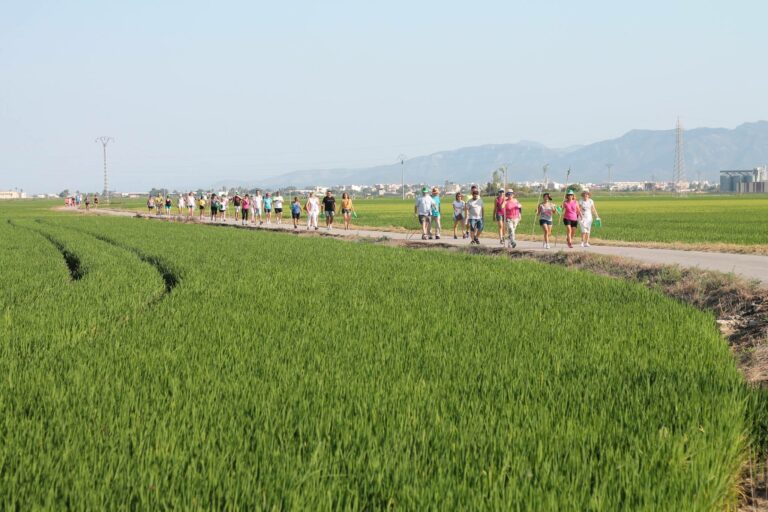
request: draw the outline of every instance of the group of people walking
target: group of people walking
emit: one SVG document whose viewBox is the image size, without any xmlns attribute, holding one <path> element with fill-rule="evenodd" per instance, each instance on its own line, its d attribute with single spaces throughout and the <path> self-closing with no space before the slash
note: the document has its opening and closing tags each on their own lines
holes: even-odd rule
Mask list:
<svg viewBox="0 0 768 512">
<path fill-rule="evenodd" d="M 557 206 L 553 201 L 550 193 L 544 193 L 536 209 L 536 216 L 544 236 L 543 247 L 549 249 L 552 236 L 552 228 L 555 216 L 559 216 L 566 228 L 566 242 L 569 248 L 573 247 L 575 228 L 579 228 L 581 232 L 581 247 L 588 247 L 593 223 L 599 225 L 600 219 L 590 193 L 583 190 L 580 200 L 576 200 L 574 191 L 569 189 L 561 205 Z M 452 204 L 453 212 L 453 238 L 457 240 L 459 231 L 464 239 L 469 238 L 471 244 L 480 244 L 479 237 L 484 228 L 485 209 L 483 200 L 477 187 L 473 186 L 470 191 L 471 197 L 466 202 L 461 192 L 457 192 Z M 523 208 L 514 191 L 500 188 L 497 192 L 493 209 L 493 218 L 498 225 L 499 244 L 513 248 L 517 247 L 516 232 L 522 217 Z M 436 186 L 431 189 L 424 187 L 414 206 L 414 213 L 419 219 L 423 240 L 441 238 L 441 206 L 439 190 Z"/>
<path fill-rule="evenodd" d="M 251 224 L 282 224 L 285 200 L 278 190 L 275 194 L 269 193 L 263 195 L 257 190 L 254 195 L 246 194 L 242 196 L 236 194 L 231 198 L 225 194 L 196 195 L 192 192 L 178 195 L 177 202 L 178 215 L 191 219 L 197 207 L 199 220 L 205 215 L 212 221 L 228 222 L 227 212 L 233 210 L 232 219 L 244 225 Z M 318 217 L 323 215 L 327 230 L 333 229 L 337 210 L 336 199 L 330 190 L 320 199 L 311 191 L 303 204 L 298 196 L 294 196 L 289 206 L 294 229 L 298 229 L 302 214 L 305 211 L 307 218 L 306 229 L 319 230 Z M 164 207 L 166 217 L 170 216 L 173 203 L 170 195 L 164 198 L 160 196 L 150 196 L 147 201 L 147 207 L 150 212 L 161 216 Z M 345 191 L 341 200 L 341 211 L 344 229 L 349 230 L 352 217 L 356 215 L 351 197 Z"/>
<path fill-rule="evenodd" d="M 227 221 L 227 214 L 231 207 L 234 221 L 244 224 L 282 224 L 285 200 L 280 192 L 263 194 L 257 190 L 255 194 L 235 195 L 231 198 L 225 194 L 196 195 L 192 192 L 178 195 L 177 204 L 178 213 L 192 219 L 197 208 L 199 219 L 208 214 L 211 221 Z M 555 217 L 559 217 L 565 226 L 567 247 L 572 248 L 577 227 L 581 233 L 581 247 L 588 247 L 593 224 L 600 225 L 600 218 L 589 192 L 584 190 L 577 201 L 574 191 L 569 189 L 561 205 L 554 204 L 550 193 L 544 193 L 536 208 L 535 216 L 543 233 L 543 247 L 549 250 Z M 470 244 L 480 244 L 480 236 L 484 229 L 485 205 L 477 186 L 471 186 L 470 198 L 465 198 L 462 192 L 457 192 L 452 203 L 453 215 L 453 238 L 470 239 Z M 337 211 L 337 200 L 329 189 L 323 197 L 317 197 L 313 191 L 309 193 L 303 203 L 298 196 L 294 196 L 288 207 L 294 229 L 298 229 L 303 211 L 306 215 L 306 229 L 319 230 L 318 219 L 321 215 L 325 220 L 325 229 L 333 229 Z M 517 231 L 522 219 L 523 208 L 514 190 L 499 188 L 494 201 L 492 217 L 497 224 L 499 244 L 513 248 L 517 246 Z M 439 189 L 423 187 L 414 205 L 414 213 L 419 221 L 423 240 L 441 238 L 442 231 L 441 198 Z M 173 204 L 171 196 L 164 196 L 149 197 L 147 203 L 148 211 L 170 216 Z M 343 228 L 349 231 L 351 218 L 356 215 L 352 199 L 345 191 L 341 199 L 340 211 L 343 219 Z"/>
</svg>

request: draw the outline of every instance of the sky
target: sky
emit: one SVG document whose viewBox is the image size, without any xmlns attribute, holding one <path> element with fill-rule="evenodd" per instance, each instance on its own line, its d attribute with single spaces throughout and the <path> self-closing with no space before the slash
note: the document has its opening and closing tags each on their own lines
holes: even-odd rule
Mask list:
<svg viewBox="0 0 768 512">
<path fill-rule="evenodd" d="M 734 127 L 744 122 L 768 119 L 768 68 L 765 64 L 767 2 L 761 1 L 495 1 L 257 1 L 22 1 L 0 0 L 0 190 L 18 188 L 31 192 L 103 189 L 102 148 L 94 139 L 104 134 L 115 138 L 107 148 L 111 189 L 140 192 L 151 187 L 195 188 L 234 178 L 250 181 L 303 169 L 370 166 L 395 162 L 401 153 L 411 157 L 466 146 L 534 140 L 555 148 L 618 137 L 632 129 L 672 129 L 679 115 L 687 127 Z"/>
</svg>

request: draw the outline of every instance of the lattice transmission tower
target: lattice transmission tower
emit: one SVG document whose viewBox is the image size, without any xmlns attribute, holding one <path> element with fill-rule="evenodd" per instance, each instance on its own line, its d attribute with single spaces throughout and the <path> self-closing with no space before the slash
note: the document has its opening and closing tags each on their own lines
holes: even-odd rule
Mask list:
<svg viewBox="0 0 768 512">
<path fill-rule="evenodd" d="M 673 179 L 675 191 L 678 196 L 685 196 L 685 188 L 684 183 L 686 178 L 685 173 L 684 147 L 683 132 L 683 128 L 679 118 L 678 117 L 676 127 L 676 134 L 675 157 Z"/>
<path fill-rule="evenodd" d="M 94 141 L 101 143 L 103 147 L 103 160 L 104 182 L 104 186 L 103 195 L 106 199 L 106 203 L 109 204 L 110 203 L 108 182 L 107 167 L 107 152 L 106 150 L 107 146 L 110 142 L 114 142 L 114 138 L 107 136 L 101 136 Z"/>
</svg>

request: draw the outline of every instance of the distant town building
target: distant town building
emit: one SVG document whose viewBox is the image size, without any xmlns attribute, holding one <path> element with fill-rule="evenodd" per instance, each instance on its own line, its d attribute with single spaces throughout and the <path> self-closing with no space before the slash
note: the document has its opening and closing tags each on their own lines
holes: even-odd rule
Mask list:
<svg viewBox="0 0 768 512">
<path fill-rule="evenodd" d="M 14 191 L 0 191 L 0 199 L 23 199 L 27 198 L 27 194 L 22 191 L 12 190 Z"/>
<path fill-rule="evenodd" d="M 764 166 L 748 170 L 720 170 L 720 191 L 734 193 L 768 193 L 768 167 Z"/>
</svg>

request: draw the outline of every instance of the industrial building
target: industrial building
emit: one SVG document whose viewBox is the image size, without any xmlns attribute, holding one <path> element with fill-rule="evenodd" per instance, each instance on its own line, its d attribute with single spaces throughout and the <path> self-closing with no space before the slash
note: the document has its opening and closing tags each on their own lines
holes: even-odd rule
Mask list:
<svg viewBox="0 0 768 512">
<path fill-rule="evenodd" d="M 764 166 L 748 170 L 720 170 L 720 192 L 729 193 L 768 193 L 768 167 Z"/>
</svg>

